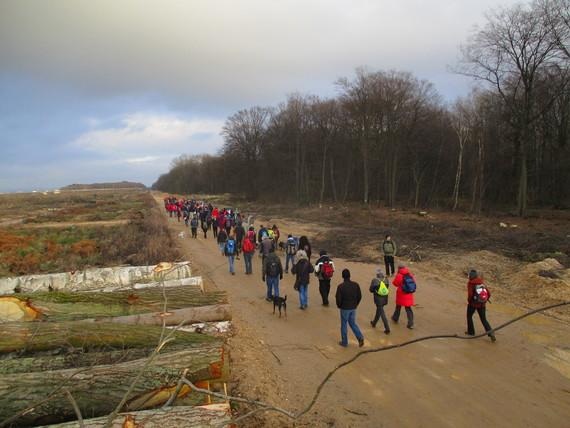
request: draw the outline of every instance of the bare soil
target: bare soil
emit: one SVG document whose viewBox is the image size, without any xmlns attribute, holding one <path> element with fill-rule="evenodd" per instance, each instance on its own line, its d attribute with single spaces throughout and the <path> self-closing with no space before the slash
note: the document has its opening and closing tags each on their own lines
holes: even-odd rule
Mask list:
<svg viewBox="0 0 570 428">
<path fill-rule="evenodd" d="M 357 321 L 365 336 L 365 350 L 436 334 L 463 334 L 465 327 L 466 271 L 473 266 L 481 271 L 493 293 L 492 303 L 487 308 L 489 321 L 496 326 L 521 314 L 528 308 L 570 299 L 568 269 L 564 266 L 568 249 L 569 222 L 564 218 L 517 220 L 505 218 L 476 219 L 455 214 L 438 213 L 419 218 L 415 212 L 379 210 L 363 211 L 356 222 L 347 210 L 329 207 L 285 211 L 283 207 L 267 207 L 263 212 L 257 207 L 256 225 L 277 223 L 284 237 L 288 233 L 308 236 L 316 253 L 322 246 L 333 256 L 338 271 L 347 266 L 362 289 L 363 299 L 358 309 Z M 309 413 L 295 422 L 275 413 L 258 414 L 243 426 L 354 427 L 406 426 L 423 427 L 537 426 L 566 427 L 570 418 L 570 306 L 527 318 L 498 332 L 496 344 L 483 337 L 474 341 L 453 339 L 432 340 L 389 351 L 366 354 L 337 372 L 324 387 L 316 404 Z M 186 234 L 178 240 L 180 249 L 191 261 L 196 272 L 204 277 L 207 286 L 227 291 L 234 314 L 235 335 L 230 339 L 232 362 L 232 393 L 262 400 L 296 412 L 309 403 L 318 385 L 335 366 L 353 357 L 360 349 L 349 331 L 349 348 L 339 347 L 339 316 L 336 307 L 321 307 L 317 281 L 313 278 L 309 287 L 309 309 L 300 311 L 292 275 L 286 275 L 280 286 L 281 294 L 288 297 L 288 318 L 272 315 L 273 305 L 264 301 L 265 285 L 261 280 L 260 259 L 254 259 L 254 275 L 245 276 L 243 261 L 236 261 L 236 276 L 229 275 L 227 259 L 221 255 L 212 237 L 192 239 Z M 411 262 L 406 257 L 397 258 L 410 266 L 418 281 L 415 306 L 416 328 L 410 332 L 403 323 L 392 324 L 392 335 L 368 324 L 375 310 L 368 286 L 380 259 L 377 248 L 386 231 L 390 231 L 405 253 L 421 257 L 422 262 Z M 174 219 L 169 219 L 169 227 L 175 235 L 188 229 Z M 543 261 L 534 260 L 540 252 L 557 258 Z M 393 295 L 386 310 L 389 316 L 394 308 Z M 339 281 L 337 274 L 333 280 L 332 296 Z M 500 228 L 499 221 L 516 227 Z M 475 318 L 476 330 L 481 333 L 480 322 Z"/>
</svg>

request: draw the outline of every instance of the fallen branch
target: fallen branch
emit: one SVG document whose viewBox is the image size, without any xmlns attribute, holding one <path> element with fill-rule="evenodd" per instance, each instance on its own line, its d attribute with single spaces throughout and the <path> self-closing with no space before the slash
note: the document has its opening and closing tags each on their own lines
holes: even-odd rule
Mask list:
<svg viewBox="0 0 570 428">
<path fill-rule="evenodd" d="M 397 344 L 369 349 L 358 352 L 355 356 L 344 362 L 338 365 L 326 375 L 322 382 L 319 384 L 311 401 L 304 409 L 297 413 L 292 412 L 287 410 L 261 401 L 221 394 L 197 387 L 183 375 L 179 381 L 179 385 L 186 384 L 194 391 L 203 394 L 209 395 L 226 400 L 258 406 L 257 408 L 231 421 L 235 424 L 259 412 L 274 411 L 282 414 L 293 420 L 297 420 L 302 416 L 311 410 L 316 403 L 323 389 L 326 384 L 338 370 L 354 362 L 363 355 L 385 351 L 404 347 L 413 344 L 429 340 L 438 339 L 459 339 L 468 340 L 477 339 L 494 333 L 512 324 L 537 313 L 563 306 L 570 305 L 570 301 L 566 301 L 561 303 L 551 305 L 535 309 L 525 313 L 502 324 L 495 328 L 475 336 L 467 336 L 456 334 L 446 334 L 425 336 Z M 169 404 L 175 399 L 172 397 Z"/>
</svg>

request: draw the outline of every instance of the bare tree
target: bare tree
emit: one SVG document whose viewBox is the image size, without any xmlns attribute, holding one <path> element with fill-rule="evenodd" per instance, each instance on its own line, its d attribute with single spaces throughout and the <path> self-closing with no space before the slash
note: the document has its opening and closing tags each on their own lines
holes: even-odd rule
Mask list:
<svg viewBox="0 0 570 428">
<path fill-rule="evenodd" d="M 462 73 L 491 84 L 499 93 L 512 115 L 516 132 L 514 140 L 515 148 L 518 155 L 519 180 L 517 196 L 517 209 L 520 216 L 526 215 L 528 194 L 528 149 L 532 136 L 532 124 L 538 117 L 535 107 L 535 89 L 537 80 L 541 72 L 547 72 L 550 67 L 556 67 L 559 60 L 558 46 L 551 36 L 550 29 L 543 16 L 530 7 L 518 4 L 508 9 L 500 9 L 487 15 L 487 24 L 481 29 L 477 30 L 462 51 L 463 57 L 461 68 Z"/>
</svg>

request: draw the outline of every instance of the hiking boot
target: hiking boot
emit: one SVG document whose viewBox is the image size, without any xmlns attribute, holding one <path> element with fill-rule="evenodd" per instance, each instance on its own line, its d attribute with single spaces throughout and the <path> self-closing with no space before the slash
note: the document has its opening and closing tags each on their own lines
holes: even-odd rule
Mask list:
<svg viewBox="0 0 570 428">
<path fill-rule="evenodd" d="M 491 335 L 490 338 L 492 342 L 496 342 L 497 339 L 496 338 L 494 335 Z"/>
<path fill-rule="evenodd" d="M 398 323 L 398 319 L 396 319 L 393 317 L 391 317 L 391 319 L 394 323 Z"/>
<path fill-rule="evenodd" d="M 387 330 L 384 330 L 384 333 L 387 335 L 389 335 L 391 331 L 389 329 L 385 329 Z"/>
<path fill-rule="evenodd" d="M 464 334 L 468 336 L 475 336 L 475 333 L 471 333 L 467 331 L 465 331 Z"/>
<path fill-rule="evenodd" d="M 265 300 L 268 302 L 272 302 L 272 299 L 268 297 L 267 296 Z"/>
<path fill-rule="evenodd" d="M 372 321 L 370 321 L 371 326 L 374 328 L 375 328 L 376 324 Z"/>
<path fill-rule="evenodd" d="M 408 325 L 407 328 L 411 330 L 415 329 L 414 328 L 414 326 L 412 325 Z"/>
<path fill-rule="evenodd" d="M 343 343 L 342 341 L 339 341 L 338 344 L 343 347 L 347 347 L 348 345 Z"/>
<path fill-rule="evenodd" d="M 362 347 L 364 344 L 364 338 L 360 338 L 358 341 L 359 345 L 359 347 Z"/>
</svg>

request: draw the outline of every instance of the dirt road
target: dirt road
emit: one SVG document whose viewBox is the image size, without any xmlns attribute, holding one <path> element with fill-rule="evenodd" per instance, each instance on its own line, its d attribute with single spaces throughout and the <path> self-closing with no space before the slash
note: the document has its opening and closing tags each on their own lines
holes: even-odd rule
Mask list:
<svg viewBox="0 0 570 428">
<path fill-rule="evenodd" d="M 426 341 L 400 349 L 365 355 L 350 365 L 339 370 L 324 387 L 316 404 L 310 412 L 295 422 L 273 413 L 250 420 L 245 426 L 377 427 L 386 426 L 433 427 L 471 427 L 492 426 L 525 427 L 568 427 L 570 419 L 570 329 L 566 323 L 537 314 L 496 333 L 498 342 L 492 343 L 485 338 L 472 341 L 452 339 Z M 288 295 L 288 319 L 272 316 L 272 304 L 264 301 L 265 287 L 261 280 L 260 259 L 254 258 L 254 275 L 245 276 L 243 260 L 236 261 L 236 276 L 230 276 L 226 258 L 221 255 L 212 237 L 191 239 L 188 229 L 174 219 L 167 219 L 174 234 L 185 231 L 185 238 L 178 238 L 183 254 L 191 260 L 195 272 L 203 276 L 207 286 L 227 291 L 233 308 L 236 335 L 231 339 L 233 391 L 295 411 L 302 409 L 312 398 L 316 388 L 329 371 L 359 351 L 355 338 L 349 333 L 349 348 L 339 347 L 339 313 L 335 307 L 321 307 L 317 282 L 314 277 L 309 287 L 309 308 L 305 311 L 298 310 L 298 294 L 292 289 L 293 277 L 289 273 L 281 283 L 281 295 Z M 422 263 L 410 265 L 418 281 L 415 312 L 416 328 L 412 331 L 405 328 L 405 322 L 392 326 L 392 334 L 386 337 L 380 327 L 374 329 L 368 324 L 375 310 L 368 287 L 375 265 L 349 262 L 335 258 L 337 269 L 331 292 L 334 296 L 342 268 L 350 268 L 354 280 L 360 283 L 364 298 L 358 310 L 357 320 L 365 336 L 364 349 L 400 343 L 410 339 L 434 334 L 461 333 L 465 330 L 465 294 L 447 282 L 444 273 L 434 272 Z M 512 306 L 493 304 L 487 309 L 491 325 L 497 325 L 523 312 Z M 311 225 L 271 220 L 280 224 L 281 233 L 310 234 Z M 393 289 L 387 314 L 394 309 Z M 481 331 L 480 323 L 476 319 L 476 330 Z M 263 219 L 257 219 L 256 225 L 263 224 Z"/>
</svg>

